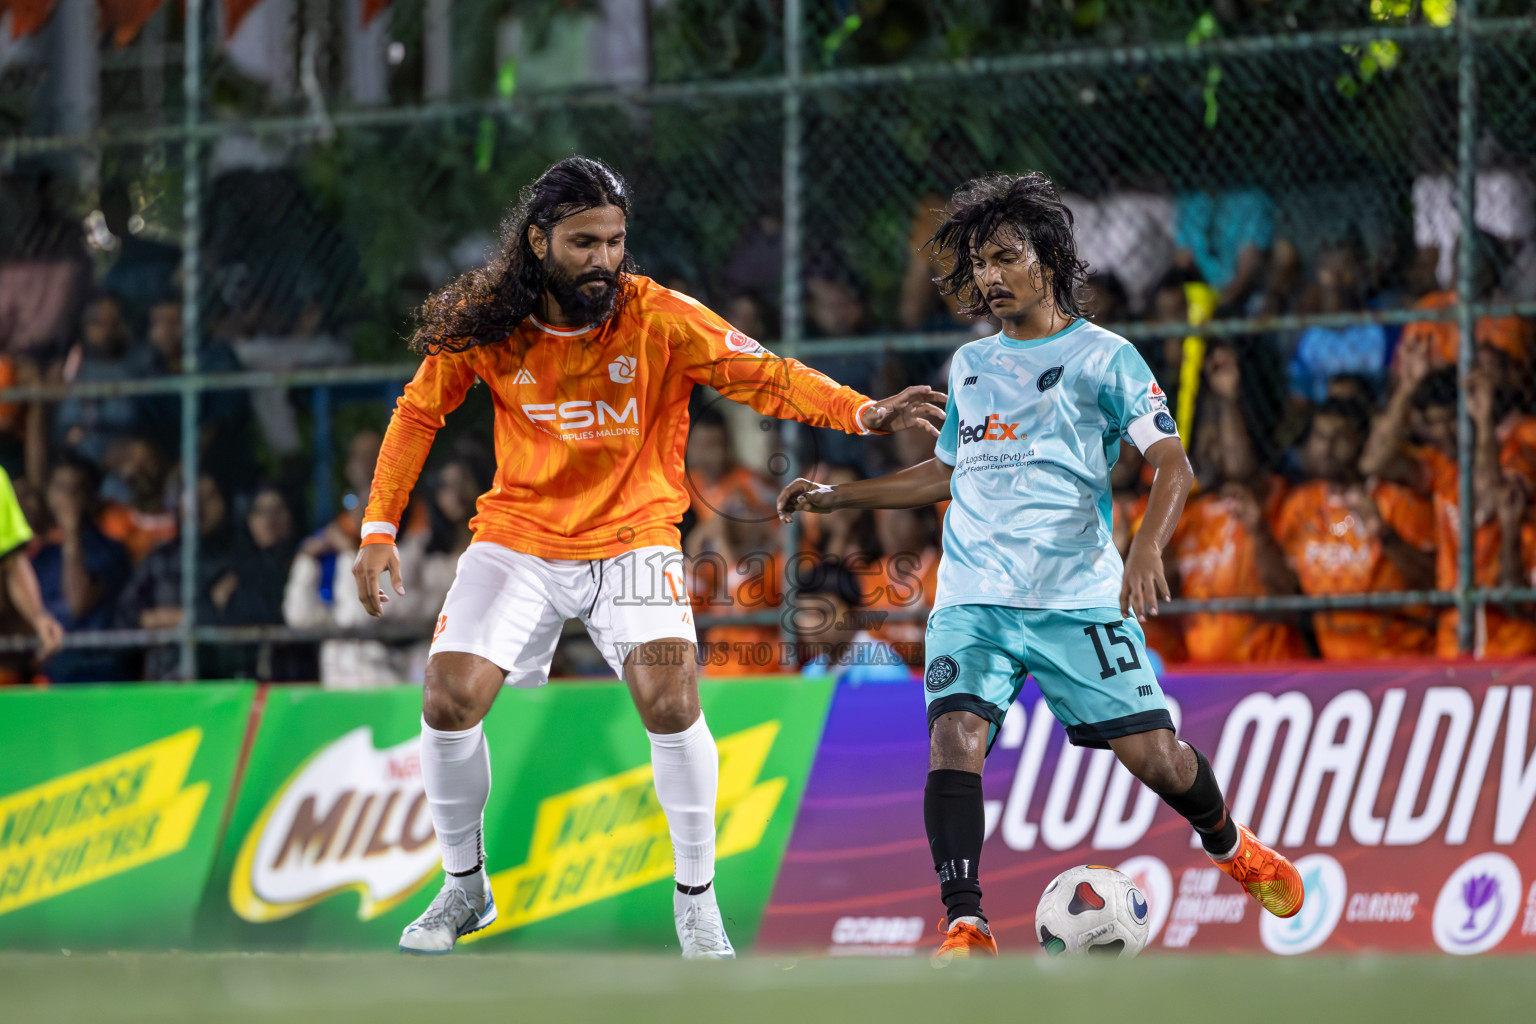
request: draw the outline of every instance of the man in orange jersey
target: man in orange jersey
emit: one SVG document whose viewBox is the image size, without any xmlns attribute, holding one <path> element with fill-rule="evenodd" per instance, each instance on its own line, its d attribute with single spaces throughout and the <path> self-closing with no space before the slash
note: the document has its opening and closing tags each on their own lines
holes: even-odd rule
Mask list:
<svg viewBox="0 0 1536 1024">
<path fill-rule="evenodd" d="M 697 523 L 702 524 L 714 518 L 732 502 L 759 506 L 763 510 L 762 521 L 774 523 L 772 512 L 775 494 L 772 484 L 748 468 L 736 463 L 727 421 L 716 409 L 705 409 L 691 419 L 685 462 L 687 484 L 691 493 L 691 509 Z"/>
<path fill-rule="evenodd" d="M 1390 482 L 1364 480 L 1357 467 L 1370 424 L 1369 409 L 1355 402 L 1330 398 L 1315 412 L 1303 451 L 1306 466 L 1317 478 L 1292 489 L 1281 506 L 1276 532 L 1305 594 L 1342 594 L 1429 589 L 1434 579 L 1434 523 L 1430 503 L 1408 487 Z M 1313 620 L 1318 645 L 1324 658 L 1361 660 L 1430 654 L 1433 649 L 1433 623 L 1428 609 L 1393 608 L 1379 611 L 1361 609 L 1314 613 Z"/>
<path fill-rule="evenodd" d="M 462 557 L 435 632 L 423 696 L 422 777 L 447 875 L 444 887 L 400 939 L 403 952 L 447 953 L 460 937 L 493 924 L 497 913 L 485 869 L 481 822 L 491 780 L 482 720 L 504 685 L 543 686 L 565 618 L 580 618 L 609 664 L 627 683 L 651 742 L 655 797 L 668 819 L 675 859 L 674 911 L 681 951 L 688 958 L 733 958 L 712 885 L 718 756 L 698 703 L 694 618 L 689 607 L 677 523 L 690 502 L 684 479 L 689 394 L 702 383 L 760 412 L 859 434 L 920 426 L 936 437 L 945 396 L 921 387 L 877 403 L 792 360 L 777 358 L 695 301 L 640 276 L 625 252 L 629 191 L 617 174 L 598 161 L 573 156 L 553 166 L 527 188 L 503 224 L 500 251 L 487 266 L 464 275 L 425 302 L 412 344 L 426 356 L 398 404 L 380 453 L 354 571 L 360 600 L 375 616 L 383 611 L 382 573 L 404 594 L 393 537 L 436 432 L 478 378 L 494 394 L 497 473 L 471 524 L 476 539 Z"/>
<path fill-rule="evenodd" d="M 1173 536 L 1168 557 L 1177 571 L 1181 596 L 1192 600 L 1293 593 L 1297 583 L 1271 531 L 1285 493 L 1284 480 L 1263 463 L 1241 408 L 1243 384 L 1235 352 L 1228 346 L 1214 346 L 1206 361 L 1206 396 L 1191 455 L 1199 470 L 1202 491 L 1188 502 Z M 1275 617 L 1225 612 L 1188 614 L 1183 618 L 1185 646 L 1190 660 L 1200 662 L 1255 662 L 1304 658 L 1308 653 L 1291 623 Z"/>
<path fill-rule="evenodd" d="M 1457 371 L 1452 366 L 1430 372 L 1431 355 L 1424 345 L 1416 345 L 1405 350 L 1399 389 L 1375 424 L 1361 462 L 1363 472 L 1395 478 L 1432 495 L 1436 537 L 1436 589 L 1452 590 L 1458 583 L 1461 519 L 1456 440 Z M 1474 535 L 1473 564 L 1475 586 L 1493 587 L 1514 576 L 1514 569 L 1502 564 L 1518 553 L 1522 542 L 1511 534 L 1507 551 L 1499 507 L 1511 486 L 1525 494 L 1536 493 L 1536 419 L 1518 410 L 1518 382 L 1503 354 L 1485 345 L 1478 348 L 1477 364 L 1464 383 L 1474 435 L 1472 475 Z M 1478 656 L 1510 657 L 1536 653 L 1536 628 L 1524 611 L 1491 605 L 1477 608 L 1473 652 Z M 1458 612 L 1453 607 L 1439 613 L 1436 655 L 1449 659 L 1458 655 Z M 1410 431 L 1417 436 L 1418 444 L 1409 444 Z"/>
</svg>

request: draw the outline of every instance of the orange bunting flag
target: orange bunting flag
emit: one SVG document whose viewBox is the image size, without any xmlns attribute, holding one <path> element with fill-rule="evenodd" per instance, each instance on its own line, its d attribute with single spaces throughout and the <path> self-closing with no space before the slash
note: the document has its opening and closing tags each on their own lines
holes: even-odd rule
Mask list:
<svg viewBox="0 0 1536 1024">
<path fill-rule="evenodd" d="M 233 36 L 247 15 L 259 4 L 262 0 L 223 0 L 224 26 L 223 36 L 226 40 Z"/>
<path fill-rule="evenodd" d="M 114 44 L 119 50 L 132 42 L 165 0 L 97 0 L 100 31 L 110 32 Z"/>
<path fill-rule="evenodd" d="M 11 39 L 17 39 L 37 33 L 46 22 L 58 0 L 0 0 L 0 15 L 9 10 L 12 16 L 11 29 Z"/>
</svg>

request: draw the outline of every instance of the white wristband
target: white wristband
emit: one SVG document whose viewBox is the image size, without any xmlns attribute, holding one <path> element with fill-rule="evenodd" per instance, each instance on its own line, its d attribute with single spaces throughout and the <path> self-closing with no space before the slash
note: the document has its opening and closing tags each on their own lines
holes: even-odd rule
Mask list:
<svg viewBox="0 0 1536 1024">
<path fill-rule="evenodd" d="M 860 407 L 856 414 L 856 424 L 858 425 L 861 436 L 868 436 L 874 432 L 864 425 L 864 412 L 876 404 L 872 399 Z"/>
</svg>

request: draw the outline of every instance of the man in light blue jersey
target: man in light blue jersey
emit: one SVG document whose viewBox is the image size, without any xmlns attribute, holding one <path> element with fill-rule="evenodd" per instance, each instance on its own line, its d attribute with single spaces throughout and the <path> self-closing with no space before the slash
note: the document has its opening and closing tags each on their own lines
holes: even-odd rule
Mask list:
<svg viewBox="0 0 1536 1024">
<path fill-rule="evenodd" d="M 1003 322 L 1001 333 L 964 345 L 953 357 L 945 421 L 932 460 L 887 476 L 830 487 L 801 478 L 784 489 L 777 504 L 781 516 L 838 509 L 914 507 L 948 499 L 937 595 L 927 626 L 925 686 L 931 742 L 923 815 L 947 916 L 935 963 L 997 950 L 981 907 L 978 865 L 985 830 L 981 778 L 984 759 L 1008 709 L 1030 673 L 1073 744 L 1113 749 L 1126 768 L 1192 823 L 1211 859 L 1272 913 L 1287 918 L 1300 910 L 1304 889 L 1294 865 L 1233 820 L 1205 755 L 1176 739 L 1166 703 L 1148 660 L 1140 620 L 1170 597 L 1161 562 L 1194 478 L 1162 391 L 1132 344 L 1084 319 L 1075 295 L 1087 268 L 1076 256 L 1069 215 L 1048 178 L 1034 174 L 980 178 L 960 188 L 932 242 L 949 270 L 936 282 L 972 316 L 991 314 Z M 1112 541 L 1110 473 L 1123 438 L 1138 448 L 1156 471 L 1146 516 L 1123 564 Z"/>
</svg>

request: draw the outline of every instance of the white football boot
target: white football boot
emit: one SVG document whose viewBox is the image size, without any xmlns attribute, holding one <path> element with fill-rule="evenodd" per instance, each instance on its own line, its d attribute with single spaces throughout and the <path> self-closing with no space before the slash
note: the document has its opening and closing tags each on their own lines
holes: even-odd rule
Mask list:
<svg viewBox="0 0 1536 1024">
<path fill-rule="evenodd" d="M 735 959 L 735 951 L 726 935 L 713 884 L 705 892 L 695 895 L 686 894 L 674 887 L 674 909 L 676 929 L 683 958 L 691 960 L 706 959 Z"/>
<path fill-rule="evenodd" d="M 451 952 L 459 938 L 485 928 L 496 920 L 497 910 L 489 883 L 481 872 L 482 885 L 480 893 L 465 890 L 447 880 L 428 908 L 412 923 L 404 929 L 398 947 L 401 952 L 426 955 L 439 955 Z"/>
</svg>

